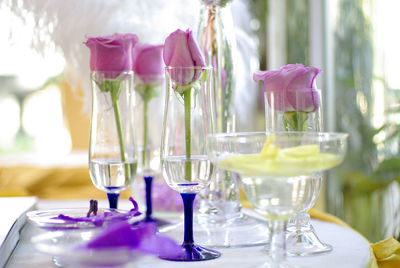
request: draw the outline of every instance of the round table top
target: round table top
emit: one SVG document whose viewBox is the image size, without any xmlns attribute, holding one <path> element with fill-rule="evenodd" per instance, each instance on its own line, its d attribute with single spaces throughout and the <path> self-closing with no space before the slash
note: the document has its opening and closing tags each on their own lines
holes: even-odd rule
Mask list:
<svg viewBox="0 0 400 268">
<path fill-rule="evenodd" d="M 333 223 L 312 219 L 312 223 L 320 239 L 324 242 L 333 246 L 332 252 L 314 256 L 304 257 L 289 257 L 288 260 L 299 267 L 321 267 L 328 268 L 332 267 L 351 268 L 365 268 L 370 260 L 370 249 L 368 241 L 356 232 L 352 230 Z M 166 268 L 193 267 L 221 268 L 222 267 L 239 267 L 244 268 L 256 267 L 262 264 L 266 259 L 265 253 L 260 246 L 257 247 L 235 248 L 218 249 L 223 255 L 219 258 L 214 260 L 199 262 L 174 262 L 162 260 L 152 256 L 145 256 L 131 263 L 126 267 L 135 267 L 139 268 L 152 267 Z M 21 240 L 14 251 L 6 266 L 7 268 L 32 267 L 54 267 L 51 257 L 36 251 L 30 240 L 36 229 L 29 224 L 26 224 L 21 235 Z M 38 207 L 42 209 L 50 208 L 83 207 L 86 201 L 48 200 L 46 201 L 39 201 Z M 129 206 L 128 202 L 121 202 L 120 207 Z M 101 201 L 99 206 L 106 206 L 105 201 Z"/>
</svg>

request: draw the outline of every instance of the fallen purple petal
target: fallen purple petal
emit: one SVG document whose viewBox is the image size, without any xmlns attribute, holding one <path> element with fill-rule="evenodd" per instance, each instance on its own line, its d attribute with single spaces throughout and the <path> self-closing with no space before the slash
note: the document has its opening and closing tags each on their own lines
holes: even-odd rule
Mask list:
<svg viewBox="0 0 400 268">
<path fill-rule="evenodd" d="M 125 213 L 115 210 L 105 211 L 102 213 L 98 213 L 97 202 L 96 200 L 90 200 L 90 208 L 88 213 L 86 217 L 72 217 L 65 215 L 61 214 L 56 217 L 51 218 L 53 219 L 59 219 L 68 222 L 73 222 L 77 223 L 82 222 L 89 222 L 98 227 L 103 225 L 106 222 L 110 222 L 108 223 L 119 221 L 124 221 L 137 216 L 141 215 L 141 212 L 139 212 L 139 208 L 137 202 L 131 197 L 128 199 L 132 202 L 133 208 L 129 212 Z M 89 216 L 93 212 L 94 215 Z"/>
<path fill-rule="evenodd" d="M 123 247 L 129 247 L 130 249 L 138 251 L 145 254 L 151 254 L 159 256 L 173 256 L 181 251 L 181 247 L 172 239 L 157 233 L 157 229 L 155 224 L 150 222 L 141 222 L 133 226 L 124 221 L 109 225 L 103 230 L 93 239 L 82 247 L 88 249 L 115 249 Z"/>
</svg>

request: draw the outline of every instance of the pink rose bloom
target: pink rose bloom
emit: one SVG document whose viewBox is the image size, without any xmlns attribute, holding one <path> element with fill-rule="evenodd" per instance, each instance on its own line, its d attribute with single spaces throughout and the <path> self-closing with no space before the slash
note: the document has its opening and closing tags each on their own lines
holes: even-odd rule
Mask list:
<svg viewBox="0 0 400 268">
<path fill-rule="evenodd" d="M 138 38 L 135 34 L 131 34 L 116 34 L 108 36 L 97 37 L 93 37 L 87 36 L 87 40 L 85 44 L 90 50 L 90 67 L 91 71 L 116 72 L 113 78 L 117 76 L 123 71 L 131 71 L 133 63 L 132 60 L 132 49 L 138 42 Z"/>
<path fill-rule="evenodd" d="M 164 45 L 163 55 L 164 61 L 166 66 L 173 67 L 201 67 L 205 65 L 204 59 L 199 47 L 194 38 L 191 30 L 186 30 L 186 32 L 179 29 L 167 36 Z M 196 69 L 188 68 L 184 70 L 173 69 L 169 71 L 171 78 L 176 82 L 182 85 L 185 85 L 198 80 L 202 72 L 202 68 Z"/>
<path fill-rule="evenodd" d="M 320 98 L 319 93 L 316 87 L 316 76 L 322 71 L 315 67 L 306 67 L 301 64 L 289 64 L 285 66 L 283 66 L 278 70 L 274 70 L 260 71 L 253 74 L 253 79 L 256 83 L 263 79 L 264 84 L 264 88 L 267 93 L 267 97 L 269 105 L 274 105 L 273 108 L 282 111 L 298 111 L 313 112 L 319 108 L 320 104 Z M 274 100 L 270 97 L 273 96 Z"/>
<path fill-rule="evenodd" d="M 158 80 L 158 79 L 164 72 L 164 66 L 162 54 L 163 48 L 162 44 L 157 46 L 148 44 L 137 44 L 133 49 L 132 57 L 133 59 L 133 70 L 138 77 L 146 84 L 150 84 Z"/>
</svg>

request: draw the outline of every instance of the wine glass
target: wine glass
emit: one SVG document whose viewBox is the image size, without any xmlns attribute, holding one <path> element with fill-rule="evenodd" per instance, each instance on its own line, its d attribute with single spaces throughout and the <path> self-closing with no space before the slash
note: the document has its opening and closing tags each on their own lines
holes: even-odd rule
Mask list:
<svg viewBox="0 0 400 268">
<path fill-rule="evenodd" d="M 285 91 L 267 91 L 264 93 L 265 99 L 265 113 L 266 131 L 294 131 L 317 132 L 322 131 L 323 126 L 322 121 L 322 109 L 321 90 L 314 88 L 298 88 L 294 89 L 289 89 Z M 315 173 L 312 177 L 312 181 L 307 190 L 308 202 L 305 202 L 303 206 L 288 222 L 287 235 L 287 251 L 289 255 L 298 256 L 302 256 L 328 252 L 332 250 L 332 246 L 328 244 L 321 242 L 311 224 L 310 217 L 307 211 L 313 207 L 318 199 L 321 188 L 323 178 L 321 173 Z"/>
<path fill-rule="evenodd" d="M 219 167 L 239 174 L 247 197 L 257 212 L 266 217 L 271 223 L 271 233 L 269 241 L 268 253 L 269 259 L 262 267 L 293 267 L 286 260 L 286 239 L 285 234 L 287 221 L 295 213 L 308 201 L 307 192 L 308 185 L 312 182 L 312 175 L 317 172 L 322 172 L 340 164 L 343 160 L 347 146 L 347 134 L 339 133 L 304 132 L 252 132 L 248 133 L 217 134 L 209 135 L 207 141 L 207 151 L 212 162 Z"/>
<path fill-rule="evenodd" d="M 164 178 L 170 187 L 181 194 L 184 206 L 184 239 L 181 252 L 175 256 L 160 256 L 164 259 L 178 261 L 198 261 L 218 258 L 220 253 L 194 244 L 193 231 L 193 203 L 197 193 L 209 185 L 213 171 L 213 167 L 206 153 L 205 146 L 206 134 L 213 130 L 210 112 L 211 90 L 211 68 L 199 67 L 166 67 L 166 83 L 167 89 L 161 147 L 161 161 Z"/>
<path fill-rule="evenodd" d="M 91 73 L 92 89 L 92 105 L 90 135 L 89 150 L 89 166 L 90 176 L 94 185 L 99 189 L 107 192 L 110 208 L 117 209 L 119 193 L 129 187 L 133 181 L 136 171 L 137 163 L 135 143 L 133 127 L 133 72 L 117 72 L 95 71 Z"/>
<path fill-rule="evenodd" d="M 150 222 L 154 221 L 160 226 L 168 223 L 164 220 L 156 219 L 152 216 L 153 209 L 152 202 L 152 186 L 155 179 L 160 176 L 160 142 L 161 144 L 160 134 L 162 126 L 162 117 L 164 101 L 164 75 L 135 75 L 134 82 L 136 104 L 134 112 L 136 126 L 143 126 L 141 127 L 135 127 L 138 151 L 138 171 L 143 177 L 145 185 L 145 191 L 146 213 L 145 221 Z"/>
</svg>

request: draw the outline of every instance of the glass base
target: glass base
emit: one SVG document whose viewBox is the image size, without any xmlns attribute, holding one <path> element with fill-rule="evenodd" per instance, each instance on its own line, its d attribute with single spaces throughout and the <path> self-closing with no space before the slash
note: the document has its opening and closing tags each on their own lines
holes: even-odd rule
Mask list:
<svg viewBox="0 0 400 268">
<path fill-rule="evenodd" d="M 265 245 L 267 244 L 269 235 L 269 229 L 266 222 L 239 212 L 238 216 L 222 222 L 212 220 L 212 218 L 202 215 L 195 216 L 194 221 L 194 235 L 197 242 L 202 245 L 209 247 L 224 248 L 247 247 Z M 159 231 L 177 240 L 183 239 L 183 225 L 182 220 L 168 226 L 163 226 Z"/>
<path fill-rule="evenodd" d="M 201 244 L 212 247 L 222 247 L 226 248 L 231 247 L 247 247 L 265 245 L 267 244 L 269 235 L 269 229 L 266 222 L 244 214 L 245 213 L 239 213 L 237 217 L 223 222 L 216 222 L 207 220 L 207 217 L 197 217 L 200 227 L 196 227 L 198 232 L 196 235 L 197 239 Z"/>
<path fill-rule="evenodd" d="M 294 226 L 287 229 L 286 243 L 287 253 L 288 256 L 307 256 L 326 253 L 332 251 L 332 246 L 328 244 L 322 243 L 317 236 L 311 224 L 308 228 L 299 228 L 299 229 Z"/>
<path fill-rule="evenodd" d="M 276 263 L 268 262 L 261 265 L 254 267 L 257 268 L 299 268 L 299 267 L 293 264 L 289 263 L 285 261 L 285 262 L 280 263 Z"/>
<path fill-rule="evenodd" d="M 143 220 L 146 222 L 151 222 L 155 223 L 157 227 L 161 227 L 166 226 L 171 224 L 170 222 L 162 219 L 151 217 L 153 216 L 145 216 L 147 217 Z"/>
<path fill-rule="evenodd" d="M 300 212 L 290 219 L 287 229 L 286 240 L 287 256 L 306 256 L 325 253 L 332 251 L 332 246 L 321 242 L 316 233 L 311 223 L 309 214 L 305 212 Z"/>
<path fill-rule="evenodd" d="M 215 259 L 221 256 L 221 253 L 220 253 L 216 251 L 199 246 L 198 245 L 193 243 L 188 243 L 190 244 L 184 244 L 181 246 L 182 250 L 181 252 L 178 252 L 172 256 L 158 256 L 162 259 L 172 261 L 181 261 L 185 262 L 196 261 L 203 261 Z"/>
</svg>

